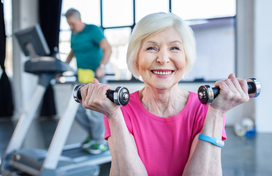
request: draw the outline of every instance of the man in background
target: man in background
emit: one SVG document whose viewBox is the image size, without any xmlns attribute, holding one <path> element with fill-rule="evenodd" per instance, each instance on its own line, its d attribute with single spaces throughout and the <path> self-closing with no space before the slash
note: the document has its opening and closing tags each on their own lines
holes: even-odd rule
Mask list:
<svg viewBox="0 0 272 176">
<path fill-rule="evenodd" d="M 98 79 L 100 83 L 106 84 L 105 73 L 105 66 L 109 60 L 110 56 L 112 52 L 111 47 L 105 37 L 101 29 L 95 25 L 90 24 L 86 24 L 81 21 L 81 16 L 79 11 L 71 7 L 65 14 L 65 16 L 72 32 L 71 37 L 71 50 L 66 60 L 69 64 L 75 55 L 78 71 L 78 82 L 84 84 L 91 83 L 95 77 Z M 88 132 L 88 136 L 82 144 L 82 148 L 88 152 L 92 154 L 98 154 L 107 150 L 108 150 L 108 146 L 105 144 L 104 135 L 104 131 L 103 114 L 93 111 L 84 109 L 80 103 L 76 116 L 76 118 L 80 125 Z"/>
</svg>

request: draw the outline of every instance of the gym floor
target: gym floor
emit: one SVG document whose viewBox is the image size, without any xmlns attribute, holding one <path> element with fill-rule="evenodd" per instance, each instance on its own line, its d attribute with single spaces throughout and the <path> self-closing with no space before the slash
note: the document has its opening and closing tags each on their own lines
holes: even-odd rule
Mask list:
<svg viewBox="0 0 272 176">
<path fill-rule="evenodd" d="M 232 127 L 226 127 L 227 136 L 228 138 L 222 151 L 222 161 L 223 175 L 230 176 L 272 176 L 272 134 L 257 134 L 252 137 L 239 137 L 235 135 Z M 48 148 L 58 121 L 53 119 L 41 119 L 34 120 L 23 145 L 24 148 Z M 0 119 L 0 155 L 1 157 L 4 153 L 17 122 L 12 121 L 7 119 Z M 74 122 L 66 143 L 66 144 L 70 144 L 82 142 L 85 138 L 86 134 L 76 122 Z M 101 166 L 100 176 L 108 176 L 110 168 L 110 163 L 106 163 Z"/>
</svg>

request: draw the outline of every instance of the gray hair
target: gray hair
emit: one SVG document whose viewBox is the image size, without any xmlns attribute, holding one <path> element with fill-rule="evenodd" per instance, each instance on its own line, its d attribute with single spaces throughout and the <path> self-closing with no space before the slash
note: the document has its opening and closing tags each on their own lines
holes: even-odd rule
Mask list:
<svg viewBox="0 0 272 176">
<path fill-rule="evenodd" d="M 64 16 L 67 18 L 73 17 L 77 19 L 80 19 L 81 17 L 81 15 L 79 11 L 73 8 L 72 8 L 68 9 L 68 10 L 65 14 Z"/>
<path fill-rule="evenodd" d="M 134 77 L 140 79 L 140 75 L 137 69 L 136 63 L 138 54 L 141 44 L 142 40 L 152 36 L 160 32 L 169 27 L 174 27 L 179 33 L 182 38 L 183 46 L 185 51 L 186 59 L 186 64 L 185 69 L 184 76 L 188 74 L 191 70 L 195 62 L 196 58 L 196 47 L 194 34 L 191 28 L 178 16 L 172 13 L 158 12 L 160 13 L 155 13 L 147 15 L 139 21 L 133 30 L 128 47 L 127 54 L 127 63 L 129 71 L 133 74 Z"/>
</svg>

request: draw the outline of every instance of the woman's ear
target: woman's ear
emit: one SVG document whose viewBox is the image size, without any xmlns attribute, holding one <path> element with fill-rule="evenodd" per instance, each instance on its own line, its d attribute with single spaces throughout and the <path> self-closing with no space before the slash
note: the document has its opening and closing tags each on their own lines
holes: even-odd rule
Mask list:
<svg viewBox="0 0 272 176">
<path fill-rule="evenodd" d="M 138 57 L 135 62 L 136 69 L 139 71 L 139 68 Z"/>
</svg>

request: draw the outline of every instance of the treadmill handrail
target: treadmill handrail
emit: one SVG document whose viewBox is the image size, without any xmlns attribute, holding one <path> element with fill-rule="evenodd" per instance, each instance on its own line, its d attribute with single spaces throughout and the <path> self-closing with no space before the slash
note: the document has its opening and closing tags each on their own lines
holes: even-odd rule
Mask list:
<svg viewBox="0 0 272 176">
<path fill-rule="evenodd" d="M 68 104 L 64 113 L 61 117 L 59 121 L 53 137 L 48 150 L 46 157 L 41 170 L 39 174 L 42 174 L 44 169 L 52 169 L 52 170 L 56 169 L 58 162 L 59 158 L 61 154 L 67 138 L 75 117 L 79 104 L 75 102 L 73 97 L 71 93 L 71 95 Z"/>
<path fill-rule="evenodd" d="M 24 140 L 30 125 L 33 120 L 35 114 L 40 104 L 45 91 L 46 91 L 46 88 L 45 87 L 41 85 L 37 85 L 37 86 L 34 91 L 34 92 L 29 101 L 17 124 L 10 141 L 8 145 L 3 158 L 5 158 L 7 155 L 8 154 L 16 150 L 20 149 Z"/>
</svg>

